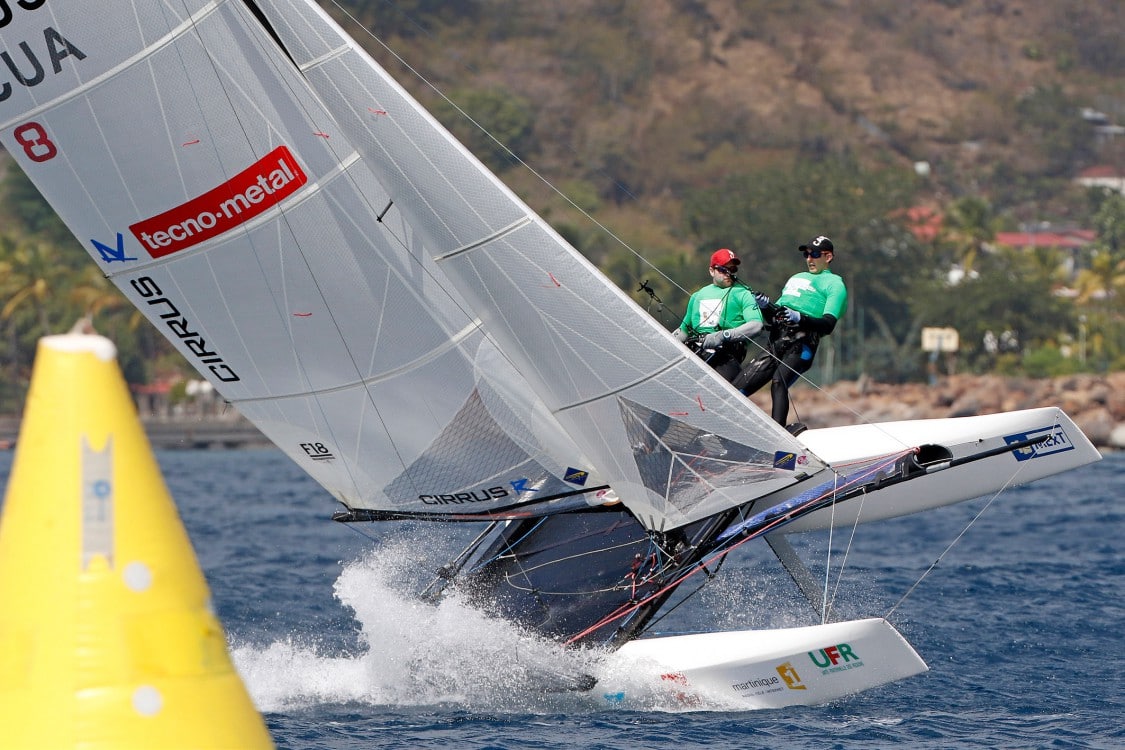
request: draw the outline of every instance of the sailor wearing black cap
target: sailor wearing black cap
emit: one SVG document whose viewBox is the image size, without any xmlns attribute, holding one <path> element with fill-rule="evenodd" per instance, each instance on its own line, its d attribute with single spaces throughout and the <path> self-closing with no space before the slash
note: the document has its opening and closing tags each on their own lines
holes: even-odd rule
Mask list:
<svg viewBox="0 0 1125 750">
<path fill-rule="evenodd" d="M 771 327 L 768 349 L 750 361 L 733 381 L 733 385 L 747 395 L 754 393 L 767 382 L 772 382 L 772 418 L 780 424 L 786 425 L 790 405 L 788 389 L 797 378 L 811 367 L 821 336 L 829 335 L 846 309 L 847 291 L 843 280 L 828 268 L 834 257 L 834 245 L 828 237 L 821 235 L 798 247 L 804 257 L 807 269 L 790 277 L 777 300 L 773 302 L 763 294 L 756 295 L 757 301 Z"/>
</svg>

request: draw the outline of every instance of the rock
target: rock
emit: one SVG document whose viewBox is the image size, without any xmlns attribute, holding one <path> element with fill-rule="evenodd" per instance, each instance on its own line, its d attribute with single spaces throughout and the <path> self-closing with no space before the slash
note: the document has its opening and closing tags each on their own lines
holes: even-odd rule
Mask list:
<svg viewBox="0 0 1125 750">
<path fill-rule="evenodd" d="M 1109 445 L 1111 435 L 1115 427 L 1115 422 L 1108 410 L 1103 407 L 1097 407 L 1078 413 L 1072 417 L 1075 423 L 1095 445 Z"/>
<path fill-rule="evenodd" d="M 799 419 L 811 428 L 828 427 L 859 423 L 968 416 L 1048 406 L 1061 407 L 1098 447 L 1125 447 L 1125 373 L 1112 373 L 1106 376 L 1079 375 L 1056 379 L 1011 378 L 993 375 L 978 376 L 962 375 L 943 377 L 936 384 L 914 383 L 892 385 L 864 379 L 858 382 L 841 381 L 819 389 L 802 382 L 791 390 L 791 420 Z M 753 400 L 768 414 L 771 401 L 768 389 L 753 395 Z"/>
<path fill-rule="evenodd" d="M 1108 444 L 1109 447 L 1117 449 L 1121 449 L 1125 448 L 1125 423 L 1118 423 L 1111 432 Z"/>
</svg>

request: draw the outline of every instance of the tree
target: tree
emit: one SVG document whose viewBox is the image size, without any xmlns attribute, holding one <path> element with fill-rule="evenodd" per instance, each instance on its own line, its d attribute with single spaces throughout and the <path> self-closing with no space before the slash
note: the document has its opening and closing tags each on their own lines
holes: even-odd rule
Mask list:
<svg viewBox="0 0 1125 750">
<path fill-rule="evenodd" d="M 1042 164 L 1042 173 L 1049 175 L 1062 175 L 1071 172 L 1076 164 L 1088 163 L 1094 157 L 1094 142 L 1087 124 L 1079 115 L 1077 103 L 1067 96 L 1059 84 L 1037 87 L 1016 103 L 1016 125 L 1019 130 L 1033 138 L 1037 144 Z"/>
<path fill-rule="evenodd" d="M 819 233 L 830 236 L 838 250 L 831 269 L 844 278 L 849 290 L 849 312 L 828 341 L 842 347 L 839 374 L 854 377 L 864 370 L 881 379 L 899 380 L 907 373 L 897 370 L 898 351 L 909 342 L 909 279 L 917 273 L 920 259 L 930 264 L 918 242 L 892 217 L 905 205 L 910 205 L 914 187 L 912 175 L 903 171 L 866 169 L 847 155 L 835 158 L 802 160 L 792 167 L 776 167 L 729 178 L 718 187 L 694 191 L 685 198 L 684 213 L 689 231 L 703 241 L 696 252 L 699 264 L 717 247 L 730 247 L 742 257 L 744 281 L 774 297 L 789 276 L 802 269 L 796 246 Z M 878 348 L 888 353 L 886 357 L 868 358 L 875 348 L 863 346 L 859 337 L 865 332 L 882 338 Z"/>
<path fill-rule="evenodd" d="M 1125 288 L 1125 257 L 1106 248 L 1096 248 L 1090 260 L 1090 267 L 1080 271 L 1076 279 L 1076 286 L 1079 294 L 1077 300 L 1081 304 L 1089 303 L 1093 300 L 1099 299 L 1103 301 L 1104 306 L 1108 307 L 1120 289 Z"/>
<path fill-rule="evenodd" d="M 61 248 L 67 245 L 73 245 L 75 241 L 73 236 L 59 217 L 46 201 L 21 169 L 14 166 L 5 170 L 2 182 L 0 182 L 0 193 L 5 197 L 0 207 L 6 231 L 15 234 L 32 234 L 53 246 Z"/>
<path fill-rule="evenodd" d="M 1028 261 L 1022 250 L 1005 249 L 981 256 L 978 276 L 963 278 L 956 286 L 939 277 L 914 286 L 913 314 L 926 325 L 955 327 L 960 333 L 962 356 L 979 368 L 987 366 L 983 343 L 987 331 L 1000 338 L 1007 330 L 1022 350 L 1032 349 L 1057 340 L 1060 333 L 1072 329 L 1075 312 L 1071 302 L 1054 294 L 1057 267 Z"/>
<path fill-rule="evenodd" d="M 22 313 L 29 313 L 36 322 L 39 335 L 43 336 L 58 332 L 51 325 L 61 323 L 59 307 L 54 301 L 54 296 L 65 288 L 70 270 L 59 261 L 57 249 L 44 241 L 4 238 L 4 245 L 0 253 L 0 289 L 6 301 L 0 309 L 0 319 L 9 320 Z"/>
<path fill-rule="evenodd" d="M 951 251 L 952 261 L 960 265 L 965 274 L 970 274 L 984 245 L 993 239 L 999 226 L 999 221 L 987 200 L 978 196 L 972 195 L 957 199 L 950 204 L 946 210 L 939 237 L 939 243 Z"/>
<path fill-rule="evenodd" d="M 535 115 L 531 104 L 525 99 L 499 88 L 484 89 L 463 89 L 453 92 L 449 100 L 442 99 L 433 106 L 434 113 L 475 155 L 495 171 L 501 171 L 515 163 L 512 154 L 521 159 L 530 158 L 535 144 L 532 135 Z"/>
</svg>

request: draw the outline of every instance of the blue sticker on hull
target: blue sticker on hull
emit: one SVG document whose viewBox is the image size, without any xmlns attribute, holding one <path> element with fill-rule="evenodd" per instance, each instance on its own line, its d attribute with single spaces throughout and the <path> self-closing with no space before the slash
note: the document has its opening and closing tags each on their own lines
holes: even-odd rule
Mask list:
<svg viewBox="0 0 1125 750">
<path fill-rule="evenodd" d="M 1004 437 L 1005 443 L 1010 444 L 1046 436 L 1044 441 L 1035 445 L 1015 450 L 1013 454 L 1017 461 L 1024 461 L 1076 449 L 1066 432 L 1060 427 L 1056 425 L 1032 430 Z"/>
</svg>

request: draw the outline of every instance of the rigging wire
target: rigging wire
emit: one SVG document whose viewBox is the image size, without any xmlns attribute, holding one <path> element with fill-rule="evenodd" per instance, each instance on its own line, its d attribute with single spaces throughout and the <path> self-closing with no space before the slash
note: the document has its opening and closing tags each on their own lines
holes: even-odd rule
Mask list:
<svg viewBox="0 0 1125 750">
<path fill-rule="evenodd" d="M 664 595 L 673 590 L 690 577 L 711 565 L 716 564 L 731 552 L 746 543 L 765 535 L 775 528 L 784 525 L 794 513 L 802 507 L 814 505 L 842 490 L 848 489 L 848 483 L 840 486 L 834 482 L 832 489 L 818 496 L 807 500 L 787 513 L 771 520 L 760 528 L 740 539 L 736 536 L 730 537 L 706 558 L 690 566 L 686 572 L 667 583 L 657 591 L 637 602 L 631 602 L 610 613 L 606 617 L 567 639 L 565 643 L 569 645 L 607 625 L 631 614 L 658 597 Z M 910 451 L 892 454 L 880 463 L 869 465 L 862 474 L 864 478 L 877 475 L 880 470 L 893 466 L 896 461 Z"/>
<path fill-rule="evenodd" d="M 941 562 L 944 558 L 963 537 L 976 522 L 990 508 L 994 501 L 1010 487 L 1025 469 L 1025 463 L 1022 462 L 1005 482 L 988 500 L 929 566 L 908 589 L 894 605 L 884 614 L 884 619 L 890 620 L 891 615 L 897 610 L 916 589 L 921 583 Z M 1061 428 L 1057 419 L 1054 425 L 1056 429 Z"/>
<path fill-rule="evenodd" d="M 827 623 L 828 613 L 828 594 L 831 569 L 832 545 L 835 528 L 836 503 L 832 503 L 830 510 L 830 521 L 828 531 L 828 537 L 825 561 L 825 578 L 823 590 L 821 612 L 822 624 Z M 834 485 L 833 492 L 836 493 L 836 484 L 839 479 L 839 474 L 834 474 Z"/>
<path fill-rule="evenodd" d="M 527 170 L 531 175 L 644 265 L 685 295 L 690 294 L 689 290 L 677 282 L 618 235 L 574 201 L 544 175 L 519 156 L 482 124 L 475 119 L 421 72 L 409 63 L 337 0 L 328 0 L 336 9 L 376 44 L 390 55 L 420 82 L 432 91 L 515 162 Z M 851 414 L 857 422 L 878 427 L 841 398 L 828 391 L 804 373 L 797 373 L 797 378 L 813 389 L 826 395 L 833 404 Z M 751 337 L 749 345 L 778 360 L 779 366 L 785 366 L 768 347 Z M 645 278 L 637 292 L 645 291 L 660 304 L 658 311 L 666 310 L 664 303 L 657 298 Z M 396 7 L 413 25 L 432 39 L 432 35 L 407 12 Z M 478 72 L 460 60 L 462 67 L 474 74 Z M 384 0 L 385 4 L 396 5 L 390 0 Z M 898 441 L 903 448 L 910 447 Z M 798 413 L 794 403 L 794 412 Z"/>
<path fill-rule="evenodd" d="M 533 572 L 557 564 L 632 546 L 638 544 L 639 540 L 581 552 L 552 560 L 529 567 L 521 567 L 520 573 Z M 539 588 L 520 586 L 513 582 L 509 573 L 505 577 L 507 583 L 514 589 L 526 592 L 538 591 L 545 593 L 561 595 L 576 595 L 596 593 L 605 593 L 626 588 L 631 584 L 621 582 L 629 578 L 628 574 L 613 585 L 600 588 L 564 591 L 560 590 L 544 591 Z M 643 554 L 637 553 L 641 559 L 647 560 L 654 555 L 651 538 L 648 542 L 648 550 Z M 661 568 L 650 571 L 649 578 L 669 568 L 669 564 L 665 563 Z M 517 556 L 516 563 L 521 562 Z"/>
<path fill-rule="evenodd" d="M 827 597 L 827 575 L 826 579 L 826 596 L 824 608 L 824 622 L 828 621 L 828 609 L 833 606 L 839 593 L 846 570 L 847 560 L 858 533 L 858 529 L 863 513 L 863 507 L 868 493 L 864 492 L 859 500 L 859 508 L 848 539 L 848 543 L 838 569 L 835 586 L 833 587 L 831 597 Z"/>
<path fill-rule="evenodd" d="M 420 71 L 407 62 L 403 57 L 361 22 L 337 0 L 329 0 L 336 9 L 422 83 L 432 91 L 515 162 L 525 169 L 548 189 L 628 252 L 638 261 L 685 294 L 689 292 L 648 259 L 591 214 L 511 149 L 482 124 L 474 118 Z M 473 74 L 478 72 L 462 62 L 462 66 Z M 411 22 L 419 28 L 423 28 L 411 18 Z M 614 180 L 616 187 L 624 187 Z M 401 11 L 409 18 L 410 14 Z M 635 197 L 626 190 L 626 194 Z"/>
</svg>

